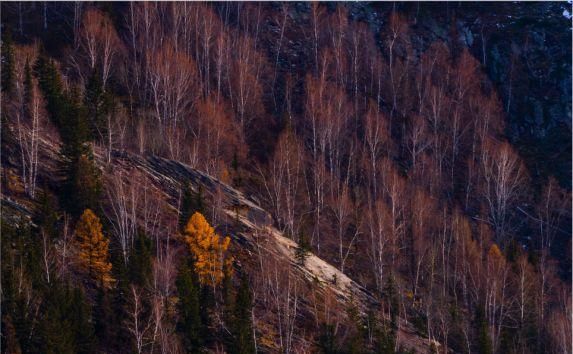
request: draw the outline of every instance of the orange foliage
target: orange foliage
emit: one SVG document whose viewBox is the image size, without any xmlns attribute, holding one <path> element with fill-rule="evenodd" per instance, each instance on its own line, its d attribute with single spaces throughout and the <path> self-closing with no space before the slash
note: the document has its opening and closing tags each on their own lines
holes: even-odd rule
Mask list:
<svg viewBox="0 0 573 354">
<path fill-rule="evenodd" d="M 184 239 L 188 246 L 194 258 L 194 262 L 195 270 L 199 276 L 200 283 L 215 286 L 221 282 L 224 276 L 224 270 L 232 260 L 231 256 L 226 258 L 225 253 L 229 247 L 230 241 L 230 237 L 221 238 L 209 224 L 201 213 L 195 212 L 190 219 L 187 224 L 184 231 Z"/>
<path fill-rule="evenodd" d="M 99 219 L 90 209 L 86 209 L 81 216 L 76 226 L 75 232 L 76 242 L 78 249 L 78 258 L 83 270 L 87 272 L 89 277 L 104 287 L 109 287 L 115 281 L 111 274 L 112 265 L 108 259 L 109 239 L 104 236 L 102 232 L 102 226 Z"/>
</svg>

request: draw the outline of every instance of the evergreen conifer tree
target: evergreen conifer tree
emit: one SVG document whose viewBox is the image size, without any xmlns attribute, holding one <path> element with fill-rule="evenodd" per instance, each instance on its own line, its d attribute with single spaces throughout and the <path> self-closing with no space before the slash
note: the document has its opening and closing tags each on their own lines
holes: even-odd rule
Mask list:
<svg viewBox="0 0 573 354">
<path fill-rule="evenodd" d="M 233 283 L 233 268 L 231 262 L 226 262 L 224 268 L 224 277 L 222 283 L 223 307 L 224 305 L 223 314 L 224 320 L 226 324 L 230 327 L 233 322 L 233 314 L 235 303 L 235 297 Z"/>
<path fill-rule="evenodd" d="M 32 97 L 33 83 L 33 76 L 31 67 L 28 59 L 26 59 L 26 61 L 24 71 L 24 97 L 26 109 L 27 111 Z M 29 116 L 29 112 L 27 112 L 28 117 Z"/>
<path fill-rule="evenodd" d="M 176 283 L 177 289 L 179 296 L 179 304 L 180 320 L 178 326 L 184 340 L 184 344 L 185 348 L 188 353 L 198 353 L 203 344 L 203 332 L 204 332 L 202 319 L 200 311 L 200 286 L 198 278 L 193 269 L 194 267 L 185 261 L 180 270 Z"/>
<path fill-rule="evenodd" d="M 483 308 L 480 305 L 476 310 L 475 320 L 478 333 L 478 353 L 483 354 L 492 354 L 493 350 L 491 340 L 489 333 L 487 320 L 485 316 Z"/>
<path fill-rule="evenodd" d="M 129 277 L 130 281 L 140 286 L 145 286 L 147 283 L 152 273 L 152 244 L 150 239 L 141 232 L 139 232 L 135 242 L 133 251 L 131 257 L 130 256 Z"/>
<path fill-rule="evenodd" d="M 58 129 L 61 129 L 61 123 L 62 119 L 66 113 L 66 106 L 64 98 L 63 83 L 60 75 L 54 61 L 50 59 L 42 52 L 39 56 L 35 66 L 35 71 L 41 89 L 46 100 L 46 106 L 51 120 Z"/>
<path fill-rule="evenodd" d="M 38 209 L 35 220 L 37 225 L 52 238 L 56 237 L 58 232 L 57 227 L 58 216 L 58 212 L 57 201 L 54 195 L 49 191 L 47 186 L 44 186 L 41 193 L 39 197 L 39 204 Z"/>
<path fill-rule="evenodd" d="M 14 88 L 15 74 L 15 56 L 13 42 L 11 32 L 9 28 L 3 30 L 1 53 L 2 51 L 1 83 L 2 91 L 10 92 Z"/>
<path fill-rule="evenodd" d="M 347 315 L 350 322 L 351 327 L 349 329 L 349 333 L 346 340 L 346 348 L 345 352 L 350 354 L 354 354 L 363 353 L 365 344 L 363 339 L 366 337 L 365 328 L 361 317 L 360 312 L 356 304 L 351 297 L 347 310 Z"/>
<path fill-rule="evenodd" d="M 193 214 L 197 212 L 203 214 L 205 213 L 205 207 L 203 195 L 203 187 L 199 185 L 197 192 L 194 192 L 189 182 L 185 187 L 183 192 L 183 196 L 181 204 L 181 210 L 179 220 L 179 226 L 183 229 L 190 218 Z"/>
<path fill-rule="evenodd" d="M 94 328 L 96 336 L 101 343 L 105 343 L 106 346 L 112 348 L 118 344 L 118 337 L 122 337 L 121 315 L 124 313 L 119 306 L 114 306 L 114 295 L 112 291 L 107 289 L 98 289 L 96 296 L 96 303 L 94 309 Z M 128 339 L 128 336 L 123 337 Z"/>
<path fill-rule="evenodd" d="M 106 124 L 106 116 L 111 113 L 113 106 L 113 96 L 108 93 L 104 90 L 102 79 L 97 67 L 93 71 L 86 85 L 84 103 L 90 124 L 90 135 L 94 140 L 101 134 L 105 134 L 107 129 Z"/>
<path fill-rule="evenodd" d="M 43 312 L 39 326 L 39 337 L 41 341 L 40 347 L 44 353 L 84 353 L 86 354 L 95 352 L 95 340 L 89 308 L 81 290 L 71 288 L 70 284 L 63 284 L 56 282 L 49 288 L 45 294 Z"/>
<path fill-rule="evenodd" d="M 307 238 L 304 233 L 301 232 L 299 235 L 299 239 L 298 242 L 297 247 L 295 250 L 295 258 L 297 261 L 299 265 L 304 267 L 305 265 L 306 260 L 310 251 L 310 245 Z"/>
<path fill-rule="evenodd" d="M 380 354 L 395 354 L 396 338 L 395 331 L 388 325 L 384 324 L 381 328 L 377 326 L 374 332 L 375 342 L 375 353 Z"/>
<path fill-rule="evenodd" d="M 233 325 L 233 330 L 234 344 L 231 353 L 240 354 L 246 354 L 255 353 L 255 349 L 253 337 L 253 328 L 251 310 L 252 312 L 252 297 L 249 285 L 249 280 L 247 275 L 243 273 L 241 279 L 234 306 Z"/>
<path fill-rule="evenodd" d="M 95 352 L 96 344 L 96 339 L 92 321 L 91 306 L 88 304 L 82 289 L 80 288 L 74 288 L 71 295 L 70 304 L 71 309 L 70 313 L 72 326 L 75 332 L 76 353 L 86 354 Z"/>
<path fill-rule="evenodd" d="M 318 341 L 318 346 L 321 353 L 326 354 L 335 354 L 340 353 L 336 342 L 336 338 L 335 334 L 334 325 L 324 323 L 326 324 L 322 324 L 320 331 L 320 335 Z"/>
<path fill-rule="evenodd" d="M 398 297 L 395 286 L 394 279 L 392 274 L 387 278 L 387 282 L 384 289 L 384 293 L 386 297 L 389 304 L 390 310 L 390 324 L 393 331 L 396 331 L 398 328 L 398 309 L 399 311 Z"/>
<path fill-rule="evenodd" d="M 75 161 L 69 161 L 68 169 L 68 178 L 65 185 L 63 198 L 67 206 L 71 213 L 77 216 L 77 212 L 82 210 L 89 209 L 97 210 L 101 193 L 101 188 L 100 172 L 93 160 L 93 156 L 90 152 L 80 156 Z"/>
</svg>

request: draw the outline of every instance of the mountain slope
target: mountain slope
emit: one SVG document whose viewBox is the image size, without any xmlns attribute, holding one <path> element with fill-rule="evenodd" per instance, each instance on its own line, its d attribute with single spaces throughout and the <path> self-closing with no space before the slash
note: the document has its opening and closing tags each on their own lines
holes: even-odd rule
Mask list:
<svg viewBox="0 0 573 354">
<path fill-rule="evenodd" d="M 328 262 L 309 252 L 304 265 L 299 264 L 295 256 L 297 243 L 284 235 L 272 225 L 270 214 L 238 190 L 200 171 L 180 162 L 155 156 L 142 156 L 120 151 L 111 151 L 111 161 L 106 161 L 106 156 L 101 149 L 95 148 L 96 163 L 107 176 L 139 176 L 150 182 L 149 188 L 155 190 L 154 198 L 163 199 L 168 202 L 164 206 L 176 214 L 180 205 L 182 189 L 189 183 L 195 191 L 203 190 L 207 200 L 219 197 L 219 208 L 225 213 L 220 223 L 220 228 L 231 234 L 235 248 L 241 259 L 246 259 L 245 268 L 256 268 L 256 262 L 252 260 L 255 249 L 273 258 L 282 260 L 290 268 L 283 270 L 294 275 L 314 290 L 322 293 L 329 292 L 335 295 L 336 301 L 345 307 L 351 304 L 358 306 L 362 317 L 370 310 L 381 306 L 368 291 Z M 43 136 L 39 140 L 41 160 L 41 179 L 50 184 L 61 183 L 58 168 L 61 164 L 58 142 Z M 32 219 L 36 202 L 24 197 L 14 189 L 2 192 L 2 209 L 5 220 Z M 440 343 L 424 337 L 417 333 L 413 325 L 404 319 L 400 319 L 396 338 L 398 346 L 415 350 L 419 353 L 427 353 L 433 345 L 440 348 Z M 7 151 L 9 156 L 4 156 L 3 173 L 16 177 L 19 171 L 14 152 Z M 266 349 L 273 351 L 279 349 L 271 347 Z M 144 219 L 137 222 L 144 226 Z M 308 306 L 309 299 L 304 299 Z"/>
</svg>

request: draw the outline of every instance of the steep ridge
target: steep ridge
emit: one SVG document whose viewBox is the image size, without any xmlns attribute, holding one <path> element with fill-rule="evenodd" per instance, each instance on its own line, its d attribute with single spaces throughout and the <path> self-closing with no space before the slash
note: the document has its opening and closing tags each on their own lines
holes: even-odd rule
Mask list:
<svg viewBox="0 0 573 354">
<path fill-rule="evenodd" d="M 355 281 L 321 258 L 311 253 L 307 257 L 303 267 L 296 261 L 295 252 L 297 243 L 284 235 L 272 225 L 270 214 L 262 208 L 253 200 L 237 190 L 213 177 L 180 162 L 154 156 L 142 156 L 114 150 L 110 155 L 112 160 L 107 161 L 102 150 L 94 147 L 94 156 L 99 167 L 114 175 L 132 176 L 138 172 L 152 182 L 154 190 L 162 195 L 173 212 L 177 212 L 183 186 L 189 183 L 194 190 L 201 188 L 207 197 L 222 196 L 222 211 L 226 216 L 225 220 L 230 227 L 230 235 L 243 252 L 257 247 L 273 257 L 277 257 L 291 265 L 291 269 L 296 276 L 319 287 L 318 292 L 327 290 L 336 295 L 338 302 L 346 304 L 352 301 L 364 315 L 370 306 L 376 306 L 377 302 L 372 295 Z M 41 177 L 47 183 L 57 183 L 61 177 L 57 170 L 60 163 L 59 144 L 53 140 L 43 138 L 39 140 L 41 160 Z M 430 352 L 432 344 L 437 348 L 441 344 L 420 336 L 409 322 L 400 317 L 397 335 L 397 344 L 420 353 Z M 13 193 L 2 191 L 2 209 L 5 220 L 14 218 L 32 219 L 34 203 L 28 199 L 20 197 Z M 11 152 L 8 156 L 4 156 L 2 169 L 3 173 L 17 173 L 18 166 L 16 153 Z"/>
<path fill-rule="evenodd" d="M 172 207 L 175 208 L 182 186 L 186 183 L 190 183 L 195 190 L 201 186 L 206 194 L 213 196 L 219 191 L 223 191 L 223 210 L 229 221 L 235 221 L 234 228 L 241 231 L 232 233 L 234 240 L 252 249 L 255 245 L 254 235 L 265 237 L 267 242 L 263 243 L 263 249 L 273 255 L 287 260 L 298 274 L 308 280 L 312 280 L 323 288 L 327 288 L 335 293 L 340 301 L 346 302 L 352 299 L 357 302 L 364 314 L 369 306 L 375 305 L 376 301 L 368 291 L 329 263 L 313 254 L 309 254 L 304 266 L 297 264 L 294 252 L 297 247 L 297 243 L 284 235 L 271 224 L 270 214 L 257 205 L 255 201 L 248 198 L 239 191 L 204 173 L 179 162 L 154 156 L 144 157 L 114 151 L 112 155 L 112 163 L 115 169 L 137 170 L 145 173 L 154 180 L 158 189 L 165 193 Z M 399 324 L 400 328 L 397 338 L 398 344 L 408 348 L 412 348 L 419 352 L 428 352 L 430 348 L 430 341 L 417 335 L 411 323 L 401 319 Z M 440 346 L 435 341 L 433 345 Z"/>
</svg>

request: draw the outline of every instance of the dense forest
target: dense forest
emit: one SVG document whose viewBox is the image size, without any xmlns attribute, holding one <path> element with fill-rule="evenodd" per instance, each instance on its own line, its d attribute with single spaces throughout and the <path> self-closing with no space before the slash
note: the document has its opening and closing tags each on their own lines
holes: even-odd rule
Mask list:
<svg viewBox="0 0 573 354">
<path fill-rule="evenodd" d="M 572 353 L 571 250 L 571 6 L 566 3 L 343 3 L 55 2 L 1 2 L 1 86 L 2 193 L 1 250 L 1 353 L 479 353 Z"/>
</svg>

